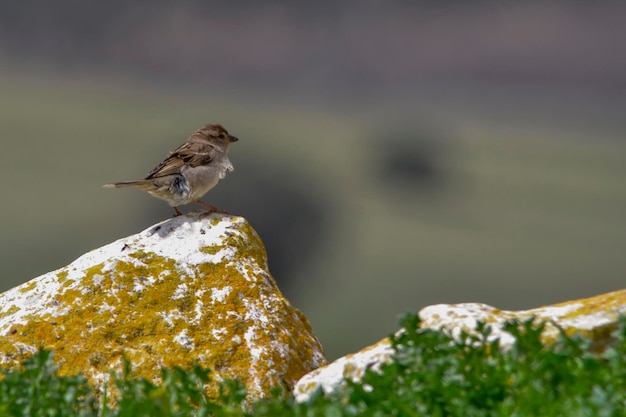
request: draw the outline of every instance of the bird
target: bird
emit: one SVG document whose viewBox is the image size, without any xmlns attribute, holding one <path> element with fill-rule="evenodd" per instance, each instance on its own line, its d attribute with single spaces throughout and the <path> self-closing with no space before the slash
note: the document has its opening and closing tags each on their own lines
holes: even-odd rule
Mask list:
<svg viewBox="0 0 626 417">
<path fill-rule="evenodd" d="M 234 168 L 228 156 L 229 145 L 240 139 L 232 135 L 220 124 L 206 124 L 198 129 L 180 146 L 169 154 L 167 158 L 151 170 L 145 178 L 141 180 L 118 182 L 103 185 L 104 188 L 114 188 L 133 187 L 147 192 L 153 196 L 166 201 L 175 210 L 175 216 L 180 216 L 179 206 L 194 202 L 199 204 L 209 209 L 209 213 L 220 212 L 214 206 L 199 200 Z"/>
</svg>

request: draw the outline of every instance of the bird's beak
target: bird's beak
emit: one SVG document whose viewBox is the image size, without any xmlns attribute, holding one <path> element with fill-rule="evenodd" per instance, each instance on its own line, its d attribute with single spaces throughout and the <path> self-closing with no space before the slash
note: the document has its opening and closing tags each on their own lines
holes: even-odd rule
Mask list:
<svg viewBox="0 0 626 417">
<path fill-rule="evenodd" d="M 237 137 L 230 135 L 230 143 L 235 142 L 239 140 Z"/>
</svg>

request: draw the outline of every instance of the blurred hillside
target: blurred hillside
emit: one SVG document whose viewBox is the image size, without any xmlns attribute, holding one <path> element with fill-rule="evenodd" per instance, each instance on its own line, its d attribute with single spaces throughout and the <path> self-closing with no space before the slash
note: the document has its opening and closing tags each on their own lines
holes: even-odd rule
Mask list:
<svg viewBox="0 0 626 417">
<path fill-rule="evenodd" d="M 249 219 L 268 247 L 270 268 L 287 296 L 307 314 L 331 358 L 372 343 L 395 328 L 396 314 L 440 302 L 482 301 L 505 309 L 528 308 L 624 287 L 626 235 L 626 55 L 621 44 L 626 37 L 626 6 L 620 2 L 473 2 L 316 2 L 309 4 L 188 2 L 4 2 L 0 14 L 0 133 L 4 146 L 0 167 L 6 185 L 0 222 L 3 231 L 0 261 L 2 290 L 66 264 L 89 249 L 138 231 L 172 214 L 166 204 L 134 190 L 102 190 L 102 183 L 142 177 L 203 122 L 220 122 L 241 139 L 230 151 L 236 169 L 204 198 L 207 202 Z"/>
</svg>

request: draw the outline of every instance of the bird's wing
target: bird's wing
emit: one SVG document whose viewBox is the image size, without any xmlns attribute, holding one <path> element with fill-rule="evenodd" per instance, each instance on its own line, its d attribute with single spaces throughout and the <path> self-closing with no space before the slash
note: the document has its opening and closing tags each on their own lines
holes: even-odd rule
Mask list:
<svg viewBox="0 0 626 417">
<path fill-rule="evenodd" d="M 193 142 L 186 142 L 170 154 L 171 155 L 158 165 L 147 175 L 146 179 L 150 179 L 180 173 L 180 169 L 186 165 L 193 167 L 207 164 L 214 159 L 216 151 L 213 147 L 205 143 Z"/>
</svg>

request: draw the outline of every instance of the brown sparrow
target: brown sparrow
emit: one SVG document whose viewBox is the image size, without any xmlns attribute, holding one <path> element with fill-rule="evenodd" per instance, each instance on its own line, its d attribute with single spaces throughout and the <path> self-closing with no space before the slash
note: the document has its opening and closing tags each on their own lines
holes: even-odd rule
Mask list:
<svg viewBox="0 0 626 417">
<path fill-rule="evenodd" d="M 236 142 L 238 138 L 229 134 L 225 128 L 218 124 L 207 124 L 196 131 L 180 146 L 150 172 L 145 179 L 141 180 L 104 184 L 104 188 L 134 187 L 145 191 L 153 196 L 167 201 L 174 209 L 176 215 L 182 215 L 177 207 L 191 202 L 195 202 L 209 208 L 210 212 L 218 211 L 214 206 L 198 200 L 217 184 L 219 180 L 225 177 L 227 171 L 234 171 L 233 166 L 228 157 L 228 150 L 231 143 Z"/>
</svg>

